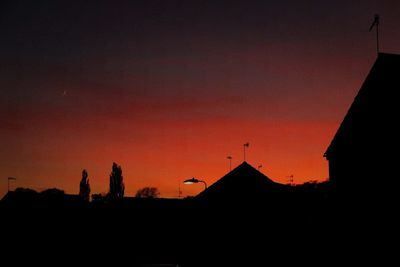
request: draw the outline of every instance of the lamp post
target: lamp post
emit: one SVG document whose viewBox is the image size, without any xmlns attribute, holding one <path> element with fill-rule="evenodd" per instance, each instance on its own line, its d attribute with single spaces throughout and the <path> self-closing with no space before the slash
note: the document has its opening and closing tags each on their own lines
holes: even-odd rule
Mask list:
<svg viewBox="0 0 400 267">
<path fill-rule="evenodd" d="M 10 190 L 10 180 L 16 180 L 16 178 L 12 177 L 8 177 L 8 193 Z"/>
<path fill-rule="evenodd" d="M 229 160 L 230 166 L 230 170 L 231 172 L 232 164 L 232 156 L 228 156 L 227 159 Z"/>
<path fill-rule="evenodd" d="M 205 188 L 206 189 L 207 189 L 207 185 L 205 181 L 197 179 L 193 177 L 193 178 L 185 180 L 184 183 L 184 184 L 188 185 L 198 183 L 200 182 L 204 184 Z"/>
</svg>

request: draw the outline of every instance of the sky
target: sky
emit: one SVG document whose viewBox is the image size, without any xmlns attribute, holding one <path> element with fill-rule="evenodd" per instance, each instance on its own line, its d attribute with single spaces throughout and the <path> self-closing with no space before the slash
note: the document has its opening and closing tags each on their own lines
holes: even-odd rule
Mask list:
<svg viewBox="0 0 400 267">
<path fill-rule="evenodd" d="M 158 187 L 162 197 L 178 197 L 179 187 L 183 196 L 195 195 L 203 189 L 202 184 L 182 185 L 183 180 L 193 177 L 206 181 L 208 186 L 230 171 L 227 156 L 232 156 L 232 168 L 243 162 L 243 144 L 249 141 L 250 145 L 246 152 L 246 161 L 277 182 L 288 183 L 292 174 L 295 183 L 327 180 L 328 165 L 323 155 L 376 58 L 375 33 L 368 31 L 375 13 L 381 14 L 380 45 L 382 52 L 400 53 L 400 1 L 267 1 L 152 1 L 4 1 L 0 4 L 0 197 L 7 193 L 7 177 L 18 178 L 10 183 L 10 188 L 27 187 L 39 190 L 56 187 L 72 194 L 78 193 L 82 169 L 88 170 L 92 193 L 107 192 L 112 163 L 117 162 L 122 168 L 127 196 L 133 196 L 138 189 L 147 186 Z"/>
</svg>

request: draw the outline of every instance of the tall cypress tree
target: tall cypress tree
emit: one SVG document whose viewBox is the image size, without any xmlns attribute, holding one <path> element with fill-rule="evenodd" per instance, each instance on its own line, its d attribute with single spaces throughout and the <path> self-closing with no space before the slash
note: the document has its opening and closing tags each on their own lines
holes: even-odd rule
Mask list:
<svg viewBox="0 0 400 267">
<path fill-rule="evenodd" d="M 90 190 L 91 192 L 88 176 L 87 170 L 86 172 L 85 168 L 82 172 L 82 178 L 80 182 L 80 189 L 79 194 L 84 201 L 89 201 L 90 195 Z"/>
<path fill-rule="evenodd" d="M 110 185 L 109 196 L 113 199 L 123 198 L 124 194 L 124 189 L 125 189 L 123 181 L 122 171 L 121 166 L 118 165 L 114 162 L 112 166 L 112 171 L 110 175 Z"/>
</svg>

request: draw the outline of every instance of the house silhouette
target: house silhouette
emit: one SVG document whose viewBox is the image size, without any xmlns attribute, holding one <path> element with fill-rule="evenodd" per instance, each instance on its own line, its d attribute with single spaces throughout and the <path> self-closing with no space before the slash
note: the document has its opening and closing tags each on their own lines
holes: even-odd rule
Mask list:
<svg viewBox="0 0 400 267">
<path fill-rule="evenodd" d="M 258 201 L 264 202 L 266 200 L 276 197 L 285 190 L 287 186 L 275 182 L 249 164 L 245 160 L 244 162 L 196 196 L 196 200 L 206 201 L 213 204 L 218 203 L 246 202 L 251 201 L 251 202 Z"/>
<path fill-rule="evenodd" d="M 397 94 L 400 90 L 400 55 L 380 53 L 366 78 L 332 141 L 324 155 L 329 162 L 329 171 L 330 181 L 334 189 L 342 196 L 364 200 L 368 199 L 381 200 L 390 198 L 396 194 L 399 176 L 398 163 L 399 132 L 398 127 L 399 117 L 399 102 Z"/>
</svg>

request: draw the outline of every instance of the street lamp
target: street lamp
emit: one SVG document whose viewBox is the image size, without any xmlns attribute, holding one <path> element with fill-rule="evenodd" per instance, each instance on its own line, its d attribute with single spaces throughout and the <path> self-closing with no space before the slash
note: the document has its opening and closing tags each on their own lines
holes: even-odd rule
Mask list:
<svg viewBox="0 0 400 267">
<path fill-rule="evenodd" d="M 185 180 L 183 183 L 188 185 L 198 183 L 200 182 L 204 184 L 205 188 L 206 189 L 207 189 L 207 185 L 205 181 L 197 179 L 193 177 L 193 178 Z"/>
</svg>

